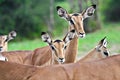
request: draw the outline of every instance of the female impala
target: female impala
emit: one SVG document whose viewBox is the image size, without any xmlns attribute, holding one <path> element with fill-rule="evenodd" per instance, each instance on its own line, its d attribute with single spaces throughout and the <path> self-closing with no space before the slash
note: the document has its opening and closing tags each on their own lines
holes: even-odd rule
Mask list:
<svg viewBox="0 0 120 80">
<path fill-rule="evenodd" d="M 83 28 L 83 20 L 87 18 L 92 16 L 93 15 L 96 8 L 96 5 L 93 5 L 89 7 L 81 13 L 74 13 L 70 14 L 63 8 L 59 6 L 55 7 L 57 8 L 58 15 L 63 18 L 69 22 L 69 29 L 72 30 L 70 29 L 75 29 L 75 30 L 77 34 L 75 37 L 69 44 L 66 51 L 66 62 L 64 63 L 71 63 L 75 62 L 77 54 L 78 46 L 78 38 L 80 37 L 81 38 L 85 37 L 85 32 Z"/>
<path fill-rule="evenodd" d="M 83 62 L 87 62 L 95 60 L 97 60 L 108 57 L 109 56 L 109 52 L 106 47 L 107 45 L 106 37 L 104 37 L 95 48 L 94 48 L 88 53 L 87 54 L 87 55 L 82 58 L 78 61 L 79 63 Z"/>
<path fill-rule="evenodd" d="M 42 32 L 41 37 L 42 35 L 42 40 L 45 42 L 47 42 L 52 50 L 51 49 L 52 53 L 53 54 L 48 54 L 52 57 L 50 58 L 49 59 L 46 55 L 46 58 L 48 58 L 48 60 L 47 64 L 53 64 L 64 63 L 65 61 L 65 50 L 67 46 L 67 45 L 70 41 L 71 40 L 73 39 L 75 34 L 75 30 L 71 30 L 71 31 L 67 33 L 67 34 L 63 40 L 58 40 L 58 39 L 54 41 L 51 39 L 51 38 L 46 32 Z"/>
</svg>

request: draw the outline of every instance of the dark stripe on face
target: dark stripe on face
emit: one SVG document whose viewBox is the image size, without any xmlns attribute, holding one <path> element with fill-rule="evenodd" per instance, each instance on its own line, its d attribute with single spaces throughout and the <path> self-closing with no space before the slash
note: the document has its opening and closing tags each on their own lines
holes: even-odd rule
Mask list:
<svg viewBox="0 0 120 80">
<path fill-rule="evenodd" d="M 57 42 L 59 43 L 63 41 L 59 40 L 55 40 L 54 43 Z"/>
<path fill-rule="evenodd" d="M 74 24 L 74 23 L 71 19 L 70 22 L 73 26 Z"/>
<path fill-rule="evenodd" d="M 77 13 L 75 13 L 71 16 L 79 16 L 79 14 Z"/>
</svg>

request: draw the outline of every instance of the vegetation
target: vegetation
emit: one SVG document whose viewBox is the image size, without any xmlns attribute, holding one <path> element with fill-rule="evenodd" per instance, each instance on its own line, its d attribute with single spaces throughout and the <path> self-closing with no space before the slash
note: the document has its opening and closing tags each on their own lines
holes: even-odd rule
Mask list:
<svg viewBox="0 0 120 80">
<path fill-rule="evenodd" d="M 95 15 L 93 16 L 98 16 L 104 20 L 109 21 L 114 21 L 112 22 L 119 21 L 120 21 L 119 14 L 120 10 L 119 4 L 119 0 L 115 1 L 116 0 L 66 0 L 68 1 L 64 0 L 0 0 L 0 34 L 6 34 L 11 31 L 14 30 L 16 30 L 18 34 L 17 40 L 21 41 L 20 40 L 25 38 L 28 39 L 32 39 L 37 38 L 42 31 L 48 31 L 54 35 L 52 36 L 61 35 L 61 30 L 63 33 L 66 29 L 66 26 L 68 26 L 67 22 L 64 20 L 58 17 L 56 10 L 56 6 L 59 5 L 64 7 L 70 12 L 80 12 L 84 9 L 92 4 L 97 4 L 97 10 Z M 100 25 L 101 24 L 97 22 L 102 20 L 97 20 L 100 18 L 94 17 L 97 19 L 92 19 L 92 18 L 87 21 L 83 22 L 85 23 L 85 29 L 86 31 L 87 32 L 96 30 L 96 28 L 99 29 Z M 90 26 L 88 27 L 86 27 L 86 26 Z"/>
</svg>

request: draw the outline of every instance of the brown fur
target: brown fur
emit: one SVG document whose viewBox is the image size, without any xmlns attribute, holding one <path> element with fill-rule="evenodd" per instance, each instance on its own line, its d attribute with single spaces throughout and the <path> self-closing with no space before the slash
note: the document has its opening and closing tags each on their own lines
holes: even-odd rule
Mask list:
<svg viewBox="0 0 120 80">
<path fill-rule="evenodd" d="M 2 55 L 7 58 L 9 62 L 11 62 L 23 64 L 31 64 L 31 60 L 30 57 L 32 53 L 32 51 L 26 51 L 28 50 L 24 51 L 14 51 L 2 52 Z"/>
<path fill-rule="evenodd" d="M 88 54 L 87 52 L 87 55 L 80 59 L 78 62 L 87 62 L 97 60 L 107 57 L 108 56 L 106 56 L 102 53 L 99 52 L 94 49 L 96 48 L 92 49 Z"/>
<path fill-rule="evenodd" d="M 69 43 L 65 54 L 66 54 L 65 59 L 66 59 L 65 63 L 72 63 L 76 61 L 76 57 L 78 53 L 78 38 L 77 37 L 75 38 Z"/>
<path fill-rule="evenodd" d="M 91 62 L 83 63 L 75 63 L 60 65 L 55 65 L 43 67 L 38 67 L 23 65 L 7 62 L 0 61 L 0 79 L 3 80 L 120 80 L 120 55 L 115 55 L 117 56 L 113 56 L 100 60 Z"/>
</svg>

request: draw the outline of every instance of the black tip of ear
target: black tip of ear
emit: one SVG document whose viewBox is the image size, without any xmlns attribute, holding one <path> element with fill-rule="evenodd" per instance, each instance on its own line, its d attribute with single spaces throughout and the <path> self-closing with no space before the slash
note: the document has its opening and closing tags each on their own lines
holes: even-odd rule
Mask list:
<svg viewBox="0 0 120 80">
<path fill-rule="evenodd" d="M 56 7 L 57 11 L 59 11 L 57 10 L 63 7 L 58 6 Z"/>
<path fill-rule="evenodd" d="M 75 33 L 75 29 L 74 29 L 69 32 Z"/>
<path fill-rule="evenodd" d="M 106 35 L 101 41 L 102 42 L 106 39 Z"/>
<path fill-rule="evenodd" d="M 94 4 L 92 5 L 94 9 L 96 9 L 96 5 Z"/>
<path fill-rule="evenodd" d="M 41 36 L 42 35 L 46 34 L 46 32 L 41 32 Z"/>
<path fill-rule="evenodd" d="M 106 35 L 105 37 L 102 39 L 106 39 Z"/>
</svg>

